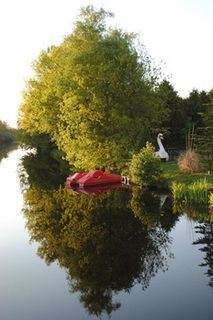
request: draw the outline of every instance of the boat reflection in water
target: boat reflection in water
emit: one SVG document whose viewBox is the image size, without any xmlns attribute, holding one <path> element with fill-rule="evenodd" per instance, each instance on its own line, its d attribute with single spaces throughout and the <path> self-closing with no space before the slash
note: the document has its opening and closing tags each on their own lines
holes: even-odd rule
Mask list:
<svg viewBox="0 0 213 320">
<path fill-rule="evenodd" d="M 102 195 L 101 194 L 114 189 L 120 188 L 123 185 L 120 183 L 116 183 L 114 184 L 100 185 L 96 186 L 92 186 L 85 188 L 80 188 L 72 186 L 67 185 L 67 190 L 78 194 L 98 195 Z"/>
</svg>

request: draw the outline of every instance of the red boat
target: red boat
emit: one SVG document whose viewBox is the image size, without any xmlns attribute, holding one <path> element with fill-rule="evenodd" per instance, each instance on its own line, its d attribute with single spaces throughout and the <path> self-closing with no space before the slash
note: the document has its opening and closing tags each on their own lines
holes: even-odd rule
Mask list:
<svg viewBox="0 0 213 320">
<path fill-rule="evenodd" d="M 89 172 L 83 173 L 76 173 L 72 176 L 68 177 L 66 181 L 68 186 L 82 188 L 93 186 L 109 184 L 117 183 L 121 183 L 121 177 L 120 175 L 107 173 L 103 171 L 99 170 L 90 170 Z"/>
<path fill-rule="evenodd" d="M 71 186 L 76 187 L 80 186 L 79 185 L 78 180 L 87 174 L 89 173 L 87 172 L 83 173 L 79 173 L 77 172 L 73 175 L 68 177 L 66 180 L 67 185 L 73 187 Z"/>
</svg>

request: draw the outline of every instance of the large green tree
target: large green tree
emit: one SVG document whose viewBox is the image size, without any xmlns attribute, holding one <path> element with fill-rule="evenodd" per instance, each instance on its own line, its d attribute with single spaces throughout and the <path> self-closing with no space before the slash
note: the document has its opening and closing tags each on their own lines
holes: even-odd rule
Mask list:
<svg viewBox="0 0 213 320">
<path fill-rule="evenodd" d="M 131 156 L 133 152 L 138 151 L 144 144 L 151 127 L 158 127 L 164 117 L 164 108 L 156 93 L 156 72 L 151 70 L 151 62 L 143 50 L 139 52 L 135 43 L 135 36 L 116 29 L 108 28 L 105 21 L 111 14 L 102 9 L 96 11 L 90 6 L 81 10 L 81 14 L 76 22 L 72 34 L 66 37 L 61 45 L 52 47 L 46 51 L 42 52 L 39 58 L 34 64 L 34 77 L 28 81 L 20 111 L 19 121 L 20 127 L 32 133 L 48 133 L 56 143 L 66 154 L 68 161 L 77 167 L 86 169 L 96 166 L 103 165 L 110 166 L 112 162 L 120 166 Z"/>
</svg>

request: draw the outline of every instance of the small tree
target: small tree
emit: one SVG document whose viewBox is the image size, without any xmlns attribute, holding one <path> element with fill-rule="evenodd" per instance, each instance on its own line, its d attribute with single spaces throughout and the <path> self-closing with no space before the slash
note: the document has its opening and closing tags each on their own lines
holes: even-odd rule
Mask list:
<svg viewBox="0 0 213 320">
<path fill-rule="evenodd" d="M 151 143 L 147 142 L 146 147 L 142 148 L 138 154 L 133 156 L 130 166 L 130 170 L 131 178 L 133 182 L 145 185 L 150 185 L 154 183 L 156 181 L 160 174 L 160 159 L 154 156 L 154 148 Z"/>
</svg>

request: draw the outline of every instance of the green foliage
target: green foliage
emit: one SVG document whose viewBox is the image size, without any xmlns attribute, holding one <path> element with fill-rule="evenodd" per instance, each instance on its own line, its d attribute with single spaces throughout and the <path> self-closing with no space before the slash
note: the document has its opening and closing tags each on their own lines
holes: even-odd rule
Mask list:
<svg viewBox="0 0 213 320">
<path fill-rule="evenodd" d="M 151 143 L 147 142 L 145 147 L 141 149 L 141 151 L 132 158 L 129 170 L 130 170 L 131 180 L 135 183 L 146 185 L 151 185 L 156 182 L 156 181 L 160 174 L 160 159 L 154 156 L 154 148 Z"/>
<path fill-rule="evenodd" d="M 43 133 L 48 133 L 60 149 L 64 151 L 69 162 L 79 168 L 88 169 L 92 167 L 104 165 L 110 167 L 113 161 L 117 166 L 122 167 L 131 156 L 143 146 L 152 127 L 157 128 L 167 114 L 162 101 L 157 98 L 156 85 L 157 71 L 152 72 L 150 59 L 144 52 L 140 54 L 136 48 L 134 35 L 125 33 L 120 30 L 106 27 L 105 19 L 112 15 L 102 9 L 96 11 L 90 6 L 83 9 L 79 18 L 76 22 L 74 32 L 66 37 L 63 43 L 57 47 L 53 47 L 46 52 L 42 52 L 39 58 L 34 64 L 34 77 L 30 80 L 24 93 L 22 104 L 20 108 L 19 121 L 20 127 L 30 132 Z"/>
</svg>

